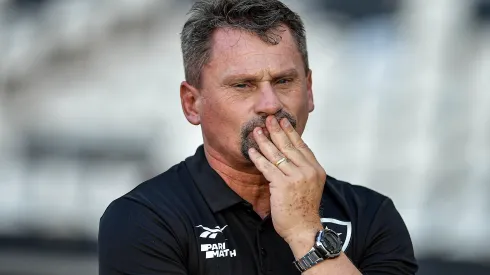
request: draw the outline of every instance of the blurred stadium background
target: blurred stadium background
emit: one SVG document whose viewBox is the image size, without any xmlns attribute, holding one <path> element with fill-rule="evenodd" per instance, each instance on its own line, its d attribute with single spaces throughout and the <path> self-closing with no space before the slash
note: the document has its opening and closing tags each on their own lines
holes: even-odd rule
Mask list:
<svg viewBox="0 0 490 275">
<path fill-rule="evenodd" d="M 200 129 L 188 124 L 181 112 L 178 87 L 184 76 L 179 41 L 179 33 L 192 0 L 0 0 L 0 275 L 97 275 L 96 242 L 99 217 L 109 202 L 128 191 L 142 181 L 158 174 L 192 153 L 201 142 Z M 421 266 L 420 274 L 490 274 L 490 23 L 490 0 L 306 0 L 300 1 L 284 0 L 304 17 L 307 29 L 316 104 L 305 134 L 306 139 L 329 174 L 335 177 L 372 188 L 391 197 L 408 225 Z"/>
</svg>

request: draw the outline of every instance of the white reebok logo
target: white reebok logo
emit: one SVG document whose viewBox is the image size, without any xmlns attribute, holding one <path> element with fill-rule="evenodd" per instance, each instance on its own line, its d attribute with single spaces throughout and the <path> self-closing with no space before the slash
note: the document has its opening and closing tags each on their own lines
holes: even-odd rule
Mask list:
<svg viewBox="0 0 490 275">
<path fill-rule="evenodd" d="M 231 257 L 236 257 L 237 254 L 236 249 L 229 249 L 226 242 L 218 242 L 220 243 L 201 244 L 201 252 L 204 252 L 206 259 L 216 258 Z M 217 226 L 214 228 L 209 228 L 202 225 L 198 225 L 197 228 L 201 228 L 205 231 L 199 235 L 200 238 L 209 239 L 215 239 L 219 233 L 223 234 L 223 230 L 228 226 L 226 225 L 221 228 Z"/>
<path fill-rule="evenodd" d="M 201 238 L 206 238 L 215 239 L 218 234 L 219 233 L 223 233 L 223 230 L 228 226 L 226 225 L 222 228 L 221 228 L 218 226 L 217 226 L 213 229 L 207 227 L 201 226 L 203 225 L 199 225 L 195 227 L 198 227 L 203 228 L 205 231 L 202 233 L 200 235 Z"/>
</svg>

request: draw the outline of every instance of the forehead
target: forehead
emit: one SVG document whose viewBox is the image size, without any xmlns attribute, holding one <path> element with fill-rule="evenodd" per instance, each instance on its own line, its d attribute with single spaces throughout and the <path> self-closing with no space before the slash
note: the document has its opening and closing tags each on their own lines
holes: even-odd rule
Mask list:
<svg viewBox="0 0 490 275">
<path fill-rule="evenodd" d="M 211 71 L 215 77 L 222 74 L 239 73 L 246 73 L 255 74 L 263 71 L 267 71 L 271 72 L 295 68 L 299 71 L 304 67 L 301 55 L 294 39 L 288 27 L 281 27 L 278 33 L 281 37 L 278 44 L 271 44 L 264 41 L 257 35 L 246 31 L 228 28 L 222 28 L 218 29 L 213 33 L 210 60 L 204 67 L 203 76 L 206 71 Z"/>
</svg>

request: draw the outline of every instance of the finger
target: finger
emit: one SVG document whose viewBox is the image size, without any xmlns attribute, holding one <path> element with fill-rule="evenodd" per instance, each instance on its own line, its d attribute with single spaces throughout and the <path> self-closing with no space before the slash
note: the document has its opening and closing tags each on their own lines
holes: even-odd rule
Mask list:
<svg viewBox="0 0 490 275">
<path fill-rule="evenodd" d="M 276 148 L 286 156 L 293 163 L 298 166 L 304 166 L 309 164 L 309 163 L 303 154 L 297 149 L 284 130 L 282 129 L 277 120 L 274 116 L 271 116 L 266 119 L 266 124 L 267 128 L 270 133 L 272 141 Z"/>
<path fill-rule="evenodd" d="M 258 145 L 262 154 L 268 161 L 274 165 L 286 156 L 280 151 L 276 147 L 264 134 L 261 128 L 257 127 L 253 132 L 254 138 Z M 287 175 L 291 175 L 297 168 L 291 161 L 285 161 L 278 164 L 277 168 L 279 168 L 283 173 Z"/>
<path fill-rule="evenodd" d="M 301 152 L 304 157 L 312 164 L 316 165 L 320 165 L 319 164 L 310 148 L 308 146 L 302 139 L 301 137 L 292 126 L 288 120 L 289 119 L 283 118 L 280 122 L 280 124 L 282 128 L 296 149 Z"/>
<path fill-rule="evenodd" d="M 276 166 L 269 161 L 259 152 L 255 149 L 254 148 L 250 148 L 249 150 L 249 154 L 250 158 L 259 171 L 260 171 L 269 182 L 271 182 L 279 180 L 284 176 L 283 172 L 279 170 Z"/>
</svg>

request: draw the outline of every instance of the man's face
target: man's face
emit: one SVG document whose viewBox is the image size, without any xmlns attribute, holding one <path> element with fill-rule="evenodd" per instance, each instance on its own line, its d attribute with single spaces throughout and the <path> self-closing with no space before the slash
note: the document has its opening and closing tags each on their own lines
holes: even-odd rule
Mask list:
<svg viewBox="0 0 490 275">
<path fill-rule="evenodd" d="M 251 164 L 248 154 L 248 149 L 252 147 L 259 149 L 253 137 L 252 132 L 255 127 L 263 127 L 264 133 L 269 135 L 265 125 L 265 120 L 268 115 L 274 115 L 278 119 L 286 117 L 301 135 L 304 130 L 309 113 L 314 109 L 311 85 L 311 73 L 306 74 L 303 60 L 289 29 L 284 27 L 280 34 L 282 38 L 279 44 L 275 45 L 268 44 L 255 35 L 243 31 L 230 29 L 219 29 L 213 34 L 210 60 L 204 67 L 201 73 L 201 93 L 200 120 L 205 142 L 229 161 L 239 161 Z"/>
</svg>

